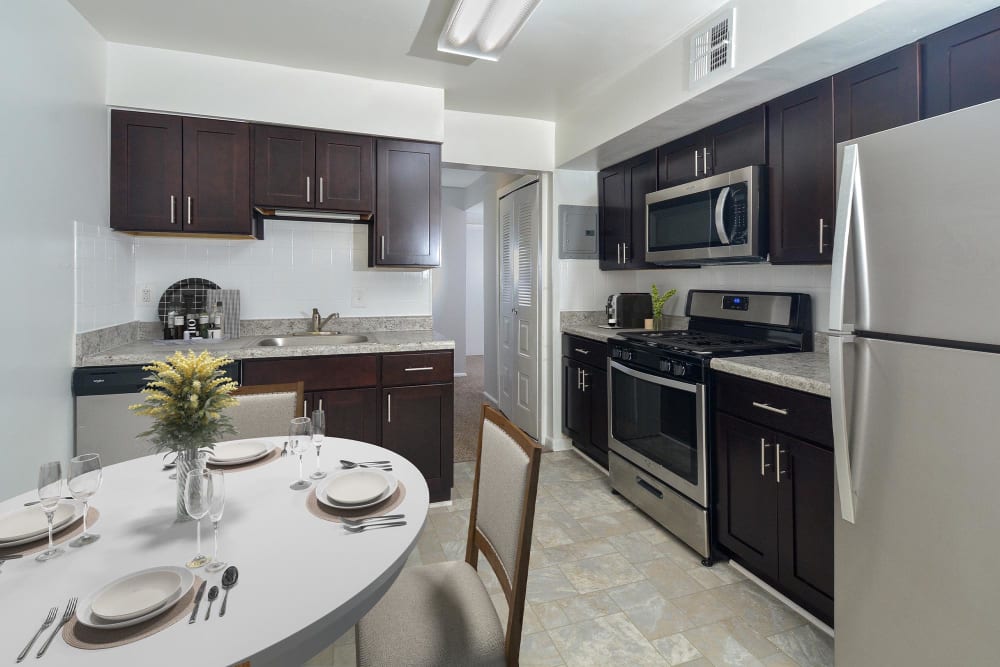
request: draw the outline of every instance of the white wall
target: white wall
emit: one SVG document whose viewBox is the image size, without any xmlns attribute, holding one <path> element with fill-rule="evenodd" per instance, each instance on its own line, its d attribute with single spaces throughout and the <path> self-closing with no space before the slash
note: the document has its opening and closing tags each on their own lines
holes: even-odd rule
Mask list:
<svg viewBox="0 0 1000 667">
<path fill-rule="evenodd" d="M 479 224 L 468 224 L 466 230 L 466 333 L 465 337 L 466 355 L 479 356 L 484 354 L 484 323 L 485 319 L 483 294 L 484 284 L 483 262 L 484 244 L 484 228 L 482 224 L 482 205 L 480 204 L 478 211 Z M 471 212 L 467 211 L 467 221 Z"/>
<path fill-rule="evenodd" d="M 555 165 L 555 123 L 550 121 L 499 115 L 444 110 L 444 142 L 442 148 L 442 160 L 447 163 L 493 168 L 506 168 L 524 171 L 551 171 Z"/>
<path fill-rule="evenodd" d="M 457 188 L 442 188 L 441 224 L 441 266 L 432 270 L 434 330 L 455 341 L 454 373 L 465 374 L 466 292 L 466 214 L 464 208 L 464 190 Z"/>
<path fill-rule="evenodd" d="M 155 321 L 157 300 L 168 286 L 181 278 L 199 277 L 211 280 L 224 288 L 241 290 L 241 319 L 308 317 L 315 306 L 324 316 L 333 311 L 345 317 L 359 317 L 431 314 L 431 271 L 398 271 L 367 268 L 368 231 L 364 225 L 265 220 L 265 239 L 261 241 L 146 237 L 136 237 L 135 295 L 148 285 L 153 293 L 153 303 L 136 305 L 135 318 L 144 321 Z M 360 297 L 360 305 L 352 305 L 353 297 Z"/>
<path fill-rule="evenodd" d="M 76 332 L 81 333 L 128 322 L 134 320 L 135 282 L 134 238 L 128 235 L 112 231 L 105 220 L 90 222 L 76 220 L 75 225 L 75 250 L 74 267 L 76 303 Z"/>
<path fill-rule="evenodd" d="M 107 105 L 333 129 L 342 131 L 440 141 L 444 138 L 444 93 L 441 89 L 199 54 L 114 43 L 108 43 Z"/>
<path fill-rule="evenodd" d="M 0 498 L 35 487 L 38 464 L 48 460 L 66 460 L 71 456 L 73 411 L 70 387 L 74 337 L 74 221 L 92 225 L 108 224 L 107 115 L 104 107 L 105 42 L 65 0 L 9 0 L 0 4 L 0 59 L 4 64 L 3 84 L 0 88 L 0 125 L 5 159 L 0 160 L 0 198 L 4 202 L 6 223 L 0 250 L 0 278 L 8 287 L 3 306 L 14 326 L 4 327 L 0 349 L 0 422 L 5 430 L 0 445 Z"/>
</svg>

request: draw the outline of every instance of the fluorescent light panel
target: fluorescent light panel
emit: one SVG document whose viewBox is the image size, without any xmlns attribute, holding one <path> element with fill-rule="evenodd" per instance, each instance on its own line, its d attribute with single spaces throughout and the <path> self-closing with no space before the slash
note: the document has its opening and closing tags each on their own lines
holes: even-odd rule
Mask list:
<svg viewBox="0 0 1000 667">
<path fill-rule="evenodd" d="M 542 0 L 456 0 L 438 42 L 439 51 L 488 60 L 497 61 L 501 53 L 517 34 Z"/>
</svg>

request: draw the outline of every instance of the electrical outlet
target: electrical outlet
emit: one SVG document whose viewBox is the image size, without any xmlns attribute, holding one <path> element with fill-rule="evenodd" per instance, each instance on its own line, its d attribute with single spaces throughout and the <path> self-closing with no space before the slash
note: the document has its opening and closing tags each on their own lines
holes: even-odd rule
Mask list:
<svg viewBox="0 0 1000 667">
<path fill-rule="evenodd" d="M 355 308 L 365 308 L 365 290 L 362 288 L 353 288 L 352 291 L 351 302 L 351 306 Z"/>
<path fill-rule="evenodd" d="M 152 291 L 151 287 L 147 285 L 142 288 L 141 293 L 141 303 L 152 303 Z"/>
</svg>

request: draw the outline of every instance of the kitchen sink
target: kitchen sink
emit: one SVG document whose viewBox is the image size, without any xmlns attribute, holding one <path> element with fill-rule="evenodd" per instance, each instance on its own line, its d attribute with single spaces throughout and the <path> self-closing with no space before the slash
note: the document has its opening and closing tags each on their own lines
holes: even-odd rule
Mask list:
<svg viewBox="0 0 1000 667">
<path fill-rule="evenodd" d="M 310 345 L 338 345 L 368 342 L 368 337 L 364 335 L 348 334 L 333 334 L 329 335 L 312 337 L 275 337 L 262 339 L 255 345 L 266 347 L 305 346 Z"/>
</svg>

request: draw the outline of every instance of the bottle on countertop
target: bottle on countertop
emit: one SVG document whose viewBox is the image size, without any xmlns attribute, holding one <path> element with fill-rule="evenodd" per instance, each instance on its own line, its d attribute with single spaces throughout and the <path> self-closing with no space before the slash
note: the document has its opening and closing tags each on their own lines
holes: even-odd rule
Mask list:
<svg viewBox="0 0 1000 667">
<path fill-rule="evenodd" d="M 185 324 L 185 304 L 181 303 L 175 303 L 175 307 L 173 319 L 173 339 L 178 340 L 183 340 L 185 337 L 186 322 Z"/>
<path fill-rule="evenodd" d="M 198 337 L 198 312 L 194 305 L 193 299 L 185 299 L 185 314 L 183 339 L 188 340 Z"/>
<path fill-rule="evenodd" d="M 209 331 L 210 321 L 209 314 L 206 309 L 202 308 L 198 315 L 198 333 L 201 338 L 206 339 L 209 337 Z"/>
<path fill-rule="evenodd" d="M 164 340 L 172 340 L 174 337 L 174 320 L 177 308 L 175 303 L 171 302 L 168 306 L 166 315 L 163 324 L 163 336 Z"/>
<path fill-rule="evenodd" d="M 223 314 L 222 301 L 217 301 L 211 312 L 210 323 L 210 337 L 214 339 L 219 339 L 223 338 Z"/>
</svg>

